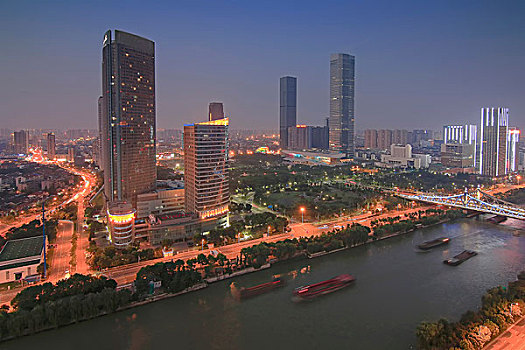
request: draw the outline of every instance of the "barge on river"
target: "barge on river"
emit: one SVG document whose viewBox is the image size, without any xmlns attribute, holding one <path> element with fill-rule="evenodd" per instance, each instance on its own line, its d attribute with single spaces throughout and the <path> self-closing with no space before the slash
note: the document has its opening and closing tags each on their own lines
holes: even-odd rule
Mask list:
<svg viewBox="0 0 525 350">
<path fill-rule="evenodd" d="M 298 288 L 294 290 L 293 294 L 300 300 L 309 300 L 317 297 L 323 295 L 331 293 L 348 286 L 355 281 L 354 277 L 348 274 L 342 274 L 340 275 L 328 280 L 314 284 L 303 286 Z"/>
<path fill-rule="evenodd" d="M 420 249 L 423 250 L 428 250 L 442 245 L 447 244 L 451 241 L 450 240 L 448 237 L 439 237 L 439 238 L 429 241 L 427 241 L 416 246 Z"/>
<path fill-rule="evenodd" d="M 240 299 L 243 299 L 253 297 L 262 294 L 266 293 L 276 288 L 280 287 L 284 285 L 284 281 L 280 278 L 275 278 L 270 282 L 265 283 L 247 288 L 241 288 L 239 292 Z"/>
<path fill-rule="evenodd" d="M 464 251 L 457 255 L 452 258 L 444 260 L 444 263 L 452 266 L 456 266 L 471 258 L 472 257 L 477 255 L 477 252 L 469 250 L 464 250 Z"/>
</svg>

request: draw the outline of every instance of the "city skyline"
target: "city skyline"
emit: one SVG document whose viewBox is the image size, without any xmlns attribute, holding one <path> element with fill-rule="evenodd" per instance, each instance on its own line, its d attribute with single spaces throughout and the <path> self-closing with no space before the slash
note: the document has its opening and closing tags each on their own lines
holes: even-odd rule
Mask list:
<svg viewBox="0 0 525 350">
<path fill-rule="evenodd" d="M 6 83 L 1 89 L 0 115 L 6 127 L 14 129 L 45 127 L 57 128 L 74 119 L 79 128 L 96 128 L 96 107 L 91 93 L 101 85 L 98 69 L 100 37 L 108 26 L 150 38 L 158 44 L 157 99 L 159 128 L 181 128 L 185 121 L 201 121 L 210 101 L 224 101 L 227 113 L 236 129 L 277 129 L 279 108 L 277 78 L 287 74 L 298 77 L 301 82 L 298 92 L 298 119 L 317 126 L 329 113 L 329 68 L 326 62 L 332 52 L 347 52 L 358 57 L 359 65 L 356 74 L 356 130 L 382 126 L 408 128 L 416 123 L 418 128 L 440 129 L 443 124 L 456 122 L 471 123 L 477 120 L 479 107 L 507 105 L 519 127 L 524 128 L 523 70 L 519 69 L 525 53 L 518 37 L 523 24 L 518 19 L 524 5 L 517 2 L 498 7 L 496 3 L 440 5 L 404 2 L 395 7 L 378 1 L 384 11 L 374 12 L 371 4 L 340 4 L 340 10 L 330 21 L 328 5 L 310 4 L 309 11 L 301 10 L 287 23 L 280 23 L 281 16 L 255 5 L 209 5 L 200 13 L 193 4 L 174 9 L 164 2 L 152 9 L 158 20 L 146 29 L 133 23 L 135 10 L 125 10 L 110 21 L 98 19 L 96 4 L 68 4 L 61 7 L 32 4 L 39 16 L 31 26 L 25 26 L 26 20 L 31 18 L 24 3 L 2 5 L 2 27 L 17 32 L 16 36 L 2 37 L 1 41 L 12 49 L 0 58 L 0 63 L 9 66 Z M 206 23 L 214 14 L 224 19 L 217 27 Z M 290 43 L 278 35 L 287 29 L 294 40 Z M 78 57 L 56 54 L 65 50 L 79 53 Z M 86 14 L 73 22 L 72 15 L 80 11 Z M 255 43 L 248 40 L 254 33 L 259 34 Z M 479 26 L 490 18 L 491 26 Z M 243 20 L 244 16 L 255 16 L 252 21 Z M 293 5 L 280 4 L 285 11 Z M 52 20 L 57 17 L 64 21 L 59 24 Z M 266 26 L 269 19 L 276 27 Z M 332 30 L 342 35 L 331 35 Z M 70 25 L 74 30 L 64 31 Z"/>
</svg>

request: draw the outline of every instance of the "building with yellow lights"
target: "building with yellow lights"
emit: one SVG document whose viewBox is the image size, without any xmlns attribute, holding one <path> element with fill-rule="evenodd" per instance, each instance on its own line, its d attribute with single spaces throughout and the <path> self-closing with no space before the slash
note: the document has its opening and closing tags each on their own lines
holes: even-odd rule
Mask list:
<svg viewBox="0 0 525 350">
<path fill-rule="evenodd" d="M 113 245 L 118 248 L 125 248 L 131 244 L 135 237 L 135 221 L 136 211 L 131 205 L 125 202 L 114 202 L 109 205 L 107 212 L 109 231 L 109 238 Z"/>
</svg>

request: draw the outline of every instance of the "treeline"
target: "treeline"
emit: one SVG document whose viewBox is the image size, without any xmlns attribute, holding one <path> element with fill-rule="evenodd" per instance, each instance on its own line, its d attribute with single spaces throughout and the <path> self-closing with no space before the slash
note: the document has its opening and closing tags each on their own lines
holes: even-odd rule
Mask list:
<svg viewBox="0 0 525 350">
<path fill-rule="evenodd" d="M 263 242 L 257 245 L 241 249 L 241 264 L 257 268 L 267 263 L 273 257 L 279 260 L 285 260 L 294 256 L 300 253 L 304 254 L 307 253 L 312 254 L 324 251 L 328 252 L 340 248 L 350 247 L 367 242 L 370 238 L 369 235 L 371 231 L 368 227 L 357 224 L 352 225 L 340 230 L 335 230 L 318 236 L 295 239 L 288 239 L 280 242 L 272 243 Z"/>
<path fill-rule="evenodd" d="M 520 273 L 518 281 L 509 283 L 508 288 L 498 287 L 490 289 L 483 295 L 481 309 L 474 311 L 469 311 L 462 315 L 460 321 L 451 323 L 444 319 L 434 322 L 422 322 L 417 328 L 416 332 L 419 348 L 424 349 L 454 349 L 471 350 L 480 349 L 510 326 L 520 318 L 525 307 L 524 301 L 525 297 L 525 273 Z"/>
<path fill-rule="evenodd" d="M 155 251 L 152 249 L 140 249 L 136 246 L 132 245 L 123 249 L 117 249 L 113 246 L 109 246 L 102 248 L 97 246 L 95 242 L 91 241 L 87 251 L 91 254 L 90 255 L 87 260 L 88 265 L 94 270 L 99 270 L 138 262 L 139 261 L 143 261 L 150 260 L 155 258 Z"/>
<path fill-rule="evenodd" d="M 116 282 L 102 277 L 100 278 L 75 274 L 71 278 L 59 281 L 55 284 L 46 283 L 29 287 L 21 291 L 11 302 L 14 311 L 8 312 L 5 306 L 0 311 L 0 340 L 5 340 L 14 337 L 22 336 L 88 319 L 116 311 L 117 309 L 130 303 L 133 298 L 129 290 L 116 291 Z"/>
<path fill-rule="evenodd" d="M 202 282 L 202 275 L 191 266 L 186 265 L 183 260 L 179 260 L 173 262 L 157 263 L 153 265 L 146 266 L 140 269 L 135 280 L 135 286 L 137 297 L 141 298 L 153 291 L 152 282 L 160 282 L 163 290 L 169 293 L 176 293 Z"/>
<path fill-rule="evenodd" d="M 404 219 L 400 216 L 384 218 L 383 219 L 373 220 L 371 223 L 375 236 L 379 238 L 388 235 L 399 232 L 405 232 L 416 229 L 419 225 L 426 226 L 435 224 L 446 219 L 450 220 L 465 217 L 465 215 L 462 210 L 457 209 L 445 211 L 440 209 L 428 209 L 424 211 L 421 210 L 417 212 L 405 215 L 406 219 Z"/>
<path fill-rule="evenodd" d="M 43 234 L 42 225 L 41 221 L 37 220 L 32 220 L 32 221 L 17 228 L 12 229 L 6 233 L 5 237 L 0 236 L 0 247 L 4 245 L 6 241 L 10 240 L 26 238 L 40 236 Z M 54 241 L 56 237 L 58 222 L 57 220 L 46 220 L 45 232 L 47 237 L 49 241 Z"/>
</svg>

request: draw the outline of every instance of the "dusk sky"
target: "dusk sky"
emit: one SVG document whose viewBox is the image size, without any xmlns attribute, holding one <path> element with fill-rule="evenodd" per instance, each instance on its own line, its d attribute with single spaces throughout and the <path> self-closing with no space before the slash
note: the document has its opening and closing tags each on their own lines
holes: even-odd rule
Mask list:
<svg viewBox="0 0 525 350">
<path fill-rule="evenodd" d="M 103 33 L 109 29 L 118 29 L 146 37 L 156 42 L 157 128 L 181 128 L 184 123 L 205 120 L 209 101 L 223 101 L 233 129 L 278 129 L 278 85 L 280 76 L 291 75 L 298 77 L 298 122 L 316 125 L 323 124 L 329 108 L 329 58 L 331 53 L 341 52 L 356 55 L 356 128 L 438 128 L 447 123 L 479 123 L 481 107 L 510 107 L 510 123 L 525 129 L 525 1 L 241 1 L 3 1 L 0 5 L 0 64 L 2 75 L 0 87 L 0 127 L 15 128 L 97 128 L 97 99 L 101 92 L 101 56 Z"/>
</svg>

